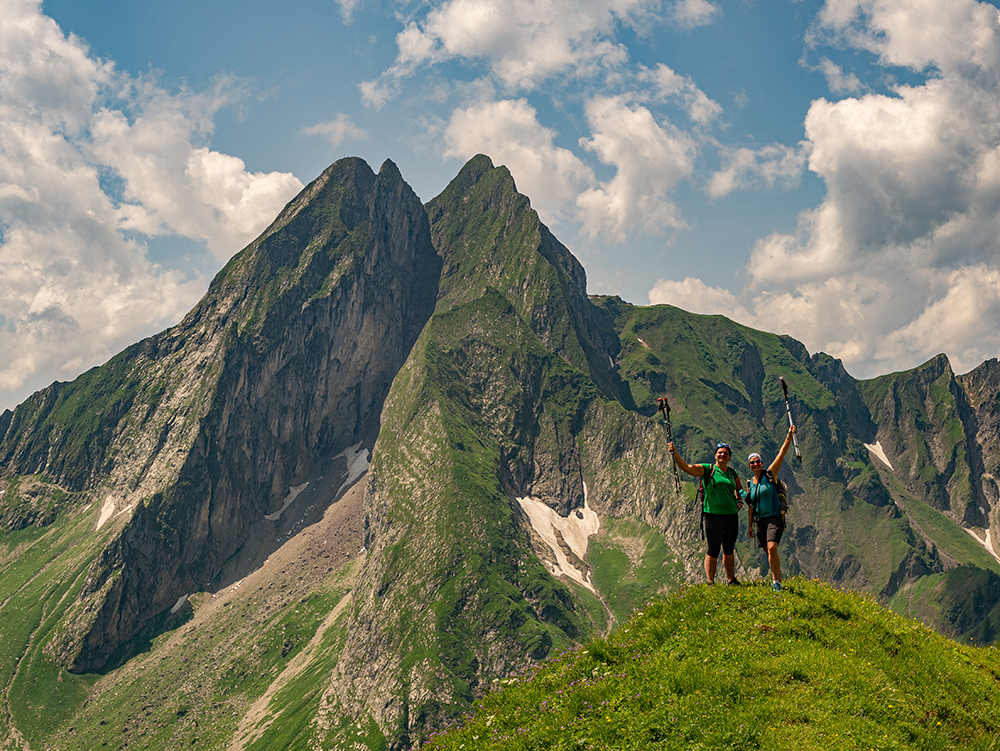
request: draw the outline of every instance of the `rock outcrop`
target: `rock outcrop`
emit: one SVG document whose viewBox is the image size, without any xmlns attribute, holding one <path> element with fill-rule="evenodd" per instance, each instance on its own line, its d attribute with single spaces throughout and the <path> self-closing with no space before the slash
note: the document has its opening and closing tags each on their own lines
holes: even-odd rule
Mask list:
<svg viewBox="0 0 1000 751">
<path fill-rule="evenodd" d="M 215 279 L 204 299 L 180 324 L 133 347 L 71 384 L 55 384 L 14 411 L 0 446 L 0 458 L 8 474 L 41 475 L 72 490 L 85 490 L 119 509 L 134 509 L 128 522 L 95 563 L 65 631 L 63 653 L 74 670 L 96 670 L 151 617 L 169 607 L 181 596 L 206 586 L 247 539 L 249 525 L 277 508 L 291 487 L 308 475 L 315 461 L 361 442 L 373 446 L 384 400 L 395 375 L 434 306 L 440 263 L 432 246 L 424 207 L 390 161 L 376 175 L 359 158 L 337 162 L 304 190 L 257 240 L 236 256 Z"/>
</svg>

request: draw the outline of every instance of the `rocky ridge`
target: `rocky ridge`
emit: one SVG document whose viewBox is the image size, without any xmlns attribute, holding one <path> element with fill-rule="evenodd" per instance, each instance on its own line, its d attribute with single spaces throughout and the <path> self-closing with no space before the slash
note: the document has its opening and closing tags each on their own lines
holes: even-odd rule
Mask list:
<svg viewBox="0 0 1000 751">
<path fill-rule="evenodd" d="M 50 569 L 9 568 L 34 534 L 51 535 L 67 552 L 87 524 L 86 545 L 73 554 L 72 592 L 54 579 L 37 639 L 10 649 L 25 655 L 7 687 L 12 719 L 43 713 L 35 699 L 17 711 L 20 682 L 34 664 L 112 672 L 98 684 L 118 694 L 114 668 L 170 623 L 187 595 L 238 585 L 302 525 L 319 519 L 357 477 L 350 457 L 372 457 L 363 485 L 363 550 L 336 577 L 336 616 L 316 612 L 313 638 L 277 639 L 304 616 L 288 601 L 263 608 L 250 666 L 203 667 L 196 693 L 205 701 L 157 742 L 161 748 L 190 745 L 193 718 L 249 743 L 271 744 L 289 721 L 302 746 L 411 748 L 496 681 L 579 640 L 604 632 L 652 594 L 701 577 L 702 550 L 690 481 L 676 495 L 654 397 L 670 398 L 675 437 L 689 461 L 708 460 L 718 439 L 773 455 L 787 426 L 778 375 L 789 382 L 805 462 L 782 469 L 794 501 L 782 557 L 787 574 L 803 573 L 879 594 L 909 613 L 930 588 L 942 631 L 984 639 L 1000 622 L 992 601 L 968 608 L 948 594 L 957 580 L 980 599 L 1000 596 L 1000 565 L 986 550 L 996 518 L 996 406 L 1000 401 L 996 360 L 956 377 L 943 356 L 911 371 L 859 383 L 836 360 L 790 339 L 667 306 L 636 307 L 614 297 L 587 297 L 584 268 L 538 219 L 507 170 L 481 156 L 471 160 L 440 196 L 423 206 L 390 161 L 376 175 L 359 159 L 342 159 L 306 188 L 256 241 L 226 264 L 199 305 L 177 326 L 132 347 L 70 384 L 54 384 L 0 419 L 0 546 L 11 593 L 0 589 L 0 617 Z M 527 499 L 566 521 L 588 519 L 584 549 L 527 513 Z M 741 542 L 740 577 L 765 575 L 766 563 L 756 550 Z M 225 671 L 257 675 L 281 677 L 280 692 L 255 681 L 240 690 Z M 68 700 L 63 729 L 57 747 L 71 748 L 68 724 L 86 725 L 86 714 Z M 302 604 L 327 587 L 321 576 L 296 590 Z M 303 687 L 309 704 L 275 704 L 294 686 Z M 47 667 L 64 691 L 79 678 Z M 300 521 L 278 521 L 286 506 Z"/>
</svg>

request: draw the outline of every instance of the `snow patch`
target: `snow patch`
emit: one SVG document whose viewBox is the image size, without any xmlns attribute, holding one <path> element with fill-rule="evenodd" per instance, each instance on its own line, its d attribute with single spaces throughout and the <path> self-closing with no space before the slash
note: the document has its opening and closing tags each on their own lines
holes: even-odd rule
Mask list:
<svg viewBox="0 0 1000 751">
<path fill-rule="evenodd" d="M 348 476 L 335 495 L 339 496 L 345 489 L 350 487 L 353 483 L 368 471 L 370 465 L 369 458 L 369 450 L 360 448 L 363 444 L 359 443 L 350 448 L 339 456 L 343 456 L 347 459 L 348 465 Z"/>
<path fill-rule="evenodd" d="M 528 517 L 532 527 L 550 548 L 555 556 L 557 563 L 551 572 L 555 575 L 564 575 L 596 593 L 589 576 L 574 566 L 566 556 L 558 542 L 556 529 L 561 533 L 563 539 L 575 555 L 582 560 L 587 552 L 589 537 L 597 533 L 600 527 L 599 516 L 587 505 L 586 494 L 583 508 L 571 512 L 565 519 L 539 499 L 527 497 L 516 499 Z"/>
<path fill-rule="evenodd" d="M 985 540 L 981 538 L 976 532 L 971 529 L 962 527 L 968 533 L 991 555 L 1000 563 L 1000 556 L 994 548 L 991 537 L 990 529 L 985 530 Z"/>
<path fill-rule="evenodd" d="M 871 454 L 872 454 L 882 461 L 890 470 L 894 471 L 894 469 L 880 444 L 877 440 L 875 444 L 864 444 Z"/>
<path fill-rule="evenodd" d="M 286 496 L 280 509 L 274 513 L 266 515 L 265 518 L 270 521 L 278 521 L 284 511 L 304 489 L 305 490 L 309 483 L 306 482 L 290 488 L 288 495 Z"/>
<path fill-rule="evenodd" d="M 180 597 L 171 609 L 169 613 L 173 614 L 180 610 L 186 602 L 189 596 L 190 595 L 186 594 Z"/>
<path fill-rule="evenodd" d="M 100 529 L 113 515 L 115 511 L 115 504 L 113 499 L 110 495 L 106 497 L 101 510 L 97 525 L 97 529 Z"/>
</svg>

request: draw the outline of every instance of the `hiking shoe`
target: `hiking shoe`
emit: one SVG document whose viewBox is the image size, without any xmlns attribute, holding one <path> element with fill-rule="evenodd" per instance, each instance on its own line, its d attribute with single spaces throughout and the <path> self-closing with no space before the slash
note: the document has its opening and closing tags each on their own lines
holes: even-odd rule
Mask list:
<svg viewBox="0 0 1000 751">
<path fill-rule="evenodd" d="M 773 581 L 772 584 L 772 591 L 778 592 L 783 590 L 782 583 L 779 581 Z"/>
<path fill-rule="evenodd" d="M 740 583 L 735 577 L 727 582 L 728 586 L 738 586 L 741 584 Z"/>
</svg>

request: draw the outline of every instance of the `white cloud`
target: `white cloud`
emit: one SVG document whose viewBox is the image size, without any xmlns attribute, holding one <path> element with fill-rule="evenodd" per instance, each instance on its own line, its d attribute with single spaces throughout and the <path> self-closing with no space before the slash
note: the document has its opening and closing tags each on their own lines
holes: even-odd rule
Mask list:
<svg viewBox="0 0 1000 751">
<path fill-rule="evenodd" d="M 334 120 L 321 123 L 303 128 L 301 132 L 306 135 L 317 135 L 326 138 L 334 149 L 346 140 L 360 140 L 368 137 L 367 131 L 355 125 L 348 114 L 340 113 Z"/>
<path fill-rule="evenodd" d="M 650 294 L 686 294 L 730 314 L 742 304 L 748 325 L 789 333 L 803 341 L 811 351 L 821 350 L 842 358 L 850 371 L 861 377 L 914 366 L 944 350 L 958 369 L 971 368 L 1000 349 L 1000 281 L 1000 16 L 994 6 L 963 0 L 827 1 L 814 35 L 874 53 L 883 66 L 904 66 L 924 75 L 925 82 L 897 86 L 888 94 L 871 93 L 834 101 L 814 100 L 804 121 L 809 169 L 824 180 L 828 191 L 820 206 L 801 213 L 795 233 L 775 232 L 755 243 L 747 269 L 750 284 L 736 297 L 723 290 L 694 290 L 686 283 L 662 282 Z M 724 168 L 710 180 L 709 193 L 721 196 L 734 189 L 791 178 L 795 171 L 793 151 L 777 147 L 777 151 L 722 150 Z M 862 90 L 862 85 L 825 60 L 831 90 Z"/>
<path fill-rule="evenodd" d="M 954 271 L 948 276 L 946 293 L 933 301 L 913 320 L 884 337 L 879 343 L 875 355 L 877 359 L 889 362 L 924 360 L 940 352 L 949 352 L 953 366 L 957 372 L 965 372 L 1000 352 L 1000 328 L 996 325 L 1000 320 L 1000 270 L 982 263 Z"/>
<path fill-rule="evenodd" d="M 974 0 L 827 0 L 819 15 L 819 33 L 855 48 L 869 51 L 877 55 L 883 65 L 904 67 L 919 71 L 934 65 L 947 74 L 970 68 L 995 69 L 1000 58 L 1000 45 L 995 32 L 1000 12 L 995 6 Z"/>
<path fill-rule="evenodd" d="M 673 6 L 671 15 L 675 23 L 682 29 L 691 29 L 712 23 L 722 15 L 722 9 L 707 0 L 677 0 Z"/>
<path fill-rule="evenodd" d="M 627 232 L 636 227 L 648 230 L 667 228 L 681 229 L 687 226 L 670 196 L 679 181 L 691 176 L 698 145 L 690 135 L 665 122 L 661 126 L 646 107 L 631 104 L 623 97 L 596 97 L 587 103 L 586 114 L 592 137 L 579 140 L 582 147 L 596 154 L 601 162 L 616 167 L 616 174 L 612 179 L 582 193 L 577 200 L 585 230 L 593 236 L 600 233 L 612 241 L 624 241 Z"/>
<path fill-rule="evenodd" d="M 805 166 L 807 143 L 794 148 L 779 144 L 773 144 L 759 149 L 720 147 L 720 154 L 724 168 L 710 177 L 707 189 L 708 194 L 715 199 L 737 190 L 749 190 L 763 188 L 790 188 L 798 186 Z"/>
<path fill-rule="evenodd" d="M 739 322 L 745 322 L 754 318 L 732 293 L 725 289 L 707 286 L 701 279 L 689 277 L 680 282 L 659 278 L 649 293 L 649 301 L 650 305 L 667 304 L 695 313 L 714 315 L 724 315 Z"/>
<path fill-rule="evenodd" d="M 211 128 L 211 117 L 228 98 L 224 88 L 202 95 L 183 93 L 172 96 L 150 85 L 141 86 L 134 102 L 138 113 L 130 118 L 124 111 L 101 108 L 91 119 L 91 137 L 79 146 L 90 161 L 110 169 L 124 181 L 120 227 L 150 236 L 179 235 L 205 241 L 218 260 L 224 261 L 254 238 L 303 185 L 291 173 L 248 173 L 242 160 L 196 145 Z"/>
<path fill-rule="evenodd" d="M 722 114 L 722 107 L 707 96 L 689 77 L 680 75 L 664 64 L 659 64 L 651 70 L 641 65 L 638 80 L 643 83 L 652 84 L 653 88 L 649 100 L 664 100 L 678 99 L 692 121 L 700 125 L 708 125 Z M 641 97 L 637 92 L 636 97 Z"/>
<path fill-rule="evenodd" d="M 219 258 L 227 258 L 258 233 L 302 185 L 291 174 L 248 174 L 242 161 L 207 148 L 214 113 L 237 93 L 224 82 L 209 92 L 168 95 L 149 79 L 133 79 L 92 56 L 82 40 L 64 34 L 53 21 L 42 14 L 37 0 L 6 0 L 0 20 L 0 289 L 0 394 L 17 392 L 27 383 L 75 376 L 84 368 L 99 363 L 139 337 L 178 319 L 204 290 L 204 281 L 151 264 L 139 235 L 176 234 L 205 242 Z"/>
<path fill-rule="evenodd" d="M 841 67 L 827 58 L 822 58 L 819 65 L 819 69 L 827 80 L 827 84 L 830 90 L 835 93 L 851 93 L 860 91 L 863 87 L 860 80 L 854 73 L 845 74 Z"/>
<path fill-rule="evenodd" d="M 340 6 L 343 20 L 345 24 L 350 24 L 353 20 L 354 12 L 359 5 L 361 0 L 336 0 L 337 5 Z"/>
<path fill-rule="evenodd" d="M 614 40 L 617 23 L 634 23 L 636 19 L 652 13 L 659 5 L 658 0 L 448 0 L 432 7 L 421 21 L 411 21 L 397 37 L 398 53 L 394 64 L 378 78 L 361 84 L 362 95 L 370 106 L 380 107 L 398 93 L 400 80 L 413 74 L 417 68 L 453 59 L 486 61 L 493 76 L 509 91 L 532 91 L 543 81 L 557 75 L 590 76 L 599 70 L 622 65 L 628 58 L 626 48 Z"/>
<path fill-rule="evenodd" d="M 453 111 L 444 133 L 445 156 L 466 160 L 479 153 L 487 154 L 498 165 L 505 165 L 513 176 L 520 192 L 529 196 L 544 221 L 550 222 L 566 216 L 573 210 L 577 194 L 595 182 L 593 171 L 569 150 L 554 146 L 555 133 L 538 122 L 536 111 L 525 99 L 514 100 L 486 101 Z"/>
</svg>

